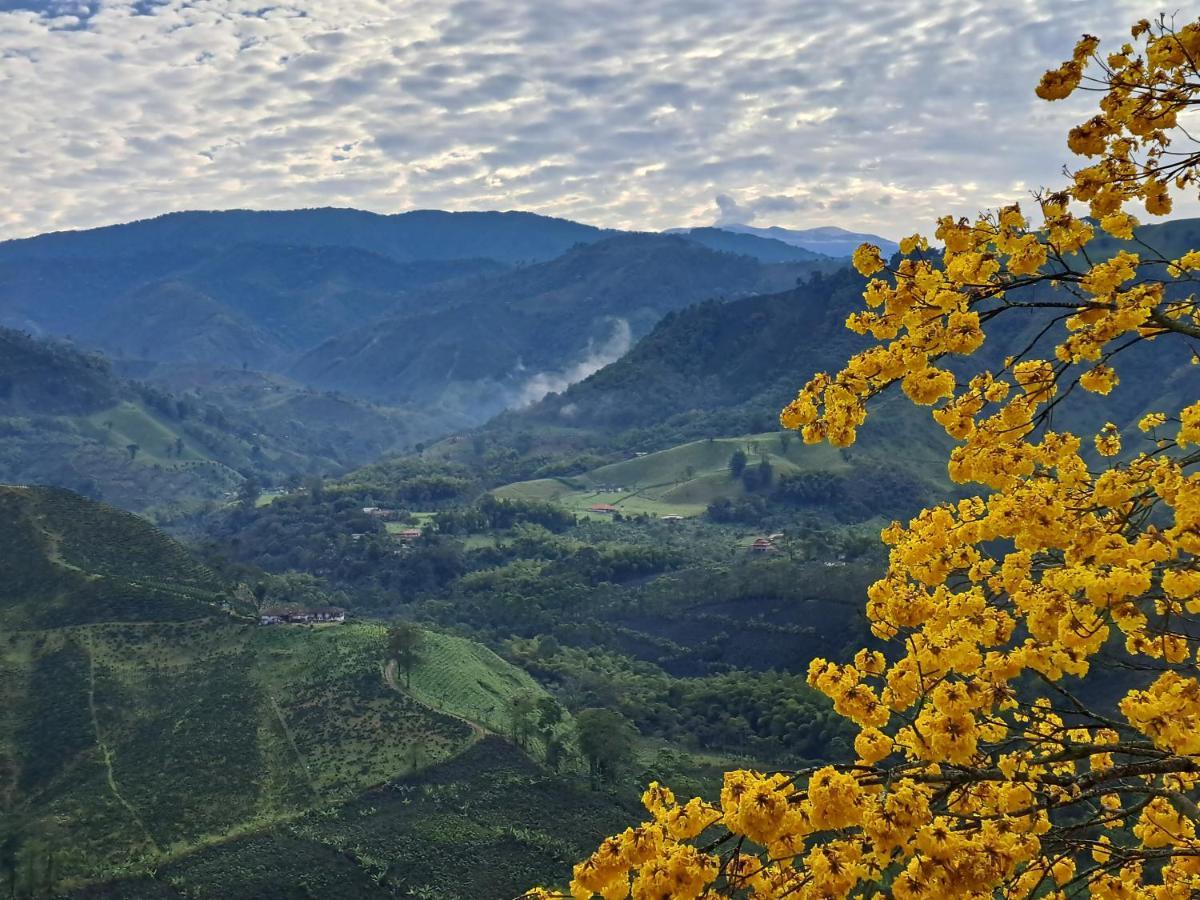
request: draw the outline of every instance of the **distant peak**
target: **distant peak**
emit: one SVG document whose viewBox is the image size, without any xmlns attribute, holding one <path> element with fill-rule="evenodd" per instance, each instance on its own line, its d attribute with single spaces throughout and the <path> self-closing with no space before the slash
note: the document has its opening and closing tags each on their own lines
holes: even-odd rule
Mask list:
<svg viewBox="0 0 1200 900">
<path fill-rule="evenodd" d="M 714 227 L 720 230 L 737 234 L 747 234 L 770 239 L 833 257 L 848 257 L 861 243 L 871 243 L 880 247 L 886 257 L 899 250 L 897 242 L 872 233 L 853 232 L 838 226 L 827 225 L 804 229 L 791 229 L 778 226 L 762 227 L 738 224 L 721 224 Z"/>
</svg>

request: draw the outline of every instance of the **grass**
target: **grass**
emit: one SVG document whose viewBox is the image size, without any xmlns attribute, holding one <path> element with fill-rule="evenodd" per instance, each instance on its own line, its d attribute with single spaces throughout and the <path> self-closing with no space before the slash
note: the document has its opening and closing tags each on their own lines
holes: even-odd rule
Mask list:
<svg viewBox="0 0 1200 900">
<path fill-rule="evenodd" d="M 165 465 L 170 465 L 178 462 L 206 460 L 206 456 L 199 454 L 184 441 L 183 454 L 178 458 L 173 454 L 176 441 L 181 435 L 143 407 L 128 401 L 124 401 L 115 407 L 91 415 L 87 420 L 102 434 L 107 435 L 107 443 L 123 451 L 129 444 L 137 444 L 140 448 L 136 458 L 145 462 L 155 462 Z M 172 454 L 166 453 L 169 447 Z"/>
<path fill-rule="evenodd" d="M 794 437 L 786 442 L 776 432 L 739 437 L 697 441 L 603 466 L 577 477 L 542 479 L 507 485 L 494 491 L 497 496 L 557 503 L 585 518 L 603 520 L 608 514 L 590 512 L 593 505 L 610 504 L 625 514 L 700 516 L 709 504 L 722 497 L 738 497 L 745 493 L 740 480 L 729 477 L 729 458 L 738 450 L 743 450 L 752 466 L 762 457 L 768 459 L 776 474 L 810 471 L 846 472 L 851 468 L 836 448 L 825 445 L 806 445 Z"/>
</svg>

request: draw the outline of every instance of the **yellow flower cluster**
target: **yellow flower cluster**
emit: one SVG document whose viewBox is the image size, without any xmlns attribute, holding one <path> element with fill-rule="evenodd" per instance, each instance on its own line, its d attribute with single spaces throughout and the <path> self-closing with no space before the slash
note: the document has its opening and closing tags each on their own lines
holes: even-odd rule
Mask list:
<svg viewBox="0 0 1200 900">
<path fill-rule="evenodd" d="M 867 592 L 866 616 L 886 651 L 862 650 L 847 664 L 814 659 L 807 678 L 857 730 L 854 759 L 800 773 L 729 772 L 716 805 L 694 798 L 682 803 L 656 783 L 643 798 L 653 820 L 610 839 L 575 870 L 574 897 L 1066 897 L 1183 900 L 1200 894 L 1200 452 L 1200 398 L 1139 417 L 1150 451 L 1123 450 L 1121 428 L 1107 422 L 1091 442 L 1049 426 L 1076 386 L 1104 398 L 1121 389 L 1121 351 L 1135 342 L 1200 338 L 1200 307 L 1179 283 L 1200 270 L 1200 249 L 1172 256 L 1095 245 L 1095 227 L 1070 209 L 1080 201 L 1110 237 L 1129 241 L 1139 223 L 1124 207 L 1137 199 L 1152 216 L 1170 212 L 1173 192 L 1197 185 L 1200 155 L 1169 150 L 1181 114 L 1200 105 L 1200 21 L 1179 27 L 1139 21 L 1129 43 L 1101 58 L 1098 39 L 1085 35 L 1067 61 L 1044 76 L 1036 93 L 1049 101 L 1069 96 L 1098 70 L 1099 112 L 1068 134 L 1069 150 L 1088 159 L 1063 192 L 1037 197 L 1038 226 L 1015 204 L 970 220 L 945 217 L 937 222 L 938 260 L 923 235 L 904 238 L 899 261 L 890 267 L 877 246 L 863 245 L 852 260 L 865 279 L 864 308 L 849 317 L 846 327 L 875 341 L 834 374 L 816 373 L 779 416 L 809 442 L 854 443 L 872 397 L 896 384 L 916 404 L 933 406 L 932 417 L 955 442 L 946 469 L 954 482 L 982 485 L 981 494 L 936 505 L 882 530 L 888 570 Z M 1024 338 L 1003 365 L 975 371 L 942 360 L 975 354 L 998 319 L 1019 311 L 1044 315 L 1047 351 Z M 1078 699 L 1092 695 L 1125 694 L 1101 715 Z M 716 831 L 737 841 L 705 840 Z"/>
</svg>

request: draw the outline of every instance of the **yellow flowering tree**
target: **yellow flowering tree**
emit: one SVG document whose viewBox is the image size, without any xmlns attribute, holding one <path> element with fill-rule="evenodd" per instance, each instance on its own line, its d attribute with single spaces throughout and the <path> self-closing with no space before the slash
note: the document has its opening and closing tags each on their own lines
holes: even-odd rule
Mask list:
<svg viewBox="0 0 1200 900">
<path fill-rule="evenodd" d="M 866 278 L 865 307 L 846 323 L 875 342 L 835 374 L 816 374 L 780 416 L 807 441 L 849 445 L 866 418 L 868 399 L 896 384 L 916 404 L 926 405 L 954 442 L 948 469 L 953 481 L 981 485 L 980 495 L 924 510 L 905 526 L 895 522 L 881 535 L 890 549 L 889 570 L 868 592 L 867 613 L 885 651 L 862 650 L 849 662 L 813 661 L 808 677 L 858 729 L 855 761 L 796 772 L 729 771 L 718 802 L 682 801 L 656 783 L 644 794 L 648 820 L 606 841 L 574 870 L 570 893 L 575 898 L 820 897 L 1019 897 L 1188 898 L 1200 895 L 1200 566 L 1200 401 L 1145 415 L 1146 450 L 1122 452 L 1119 429 L 1107 425 L 1089 441 L 1051 429 L 1050 413 L 1077 389 L 1105 396 L 1118 385 L 1122 354 L 1136 344 L 1200 339 L 1200 312 L 1192 290 L 1200 249 L 1170 259 L 1134 240 L 1135 251 L 1099 252 L 1100 231 L 1132 239 L 1136 207 L 1156 216 L 1170 212 L 1173 194 L 1199 188 L 1200 152 L 1187 148 L 1186 113 L 1200 105 L 1200 22 L 1180 28 L 1162 20 L 1136 24 L 1131 42 L 1101 58 L 1096 37 L 1083 37 L 1070 60 L 1044 75 L 1036 93 L 1054 101 L 1082 88 L 1098 92 L 1099 113 L 1070 132 L 1068 148 L 1086 158 L 1063 192 L 1037 195 L 1037 225 L 1016 204 L 972 220 L 942 218 L 936 231 L 939 253 L 919 234 L 902 241 L 900 260 L 890 268 L 873 245 L 859 248 L 853 263 Z M 999 331 L 996 321 L 1019 310 L 1048 319 L 1036 338 L 990 369 L 966 360 Z M 1097 683 L 1117 701 L 1091 709 Z"/>
</svg>

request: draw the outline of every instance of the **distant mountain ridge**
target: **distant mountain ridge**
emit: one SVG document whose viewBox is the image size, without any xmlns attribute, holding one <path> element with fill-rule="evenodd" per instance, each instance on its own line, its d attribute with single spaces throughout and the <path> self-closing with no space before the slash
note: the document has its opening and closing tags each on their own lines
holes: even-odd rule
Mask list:
<svg viewBox="0 0 1200 900">
<path fill-rule="evenodd" d="M 669 239 L 677 256 L 685 239 L 698 257 L 709 254 L 708 269 L 764 264 L 837 263 L 780 242 L 712 230 L 670 239 L 650 233 L 618 232 L 528 213 L 418 211 L 387 216 L 347 209 L 316 209 L 273 212 L 246 211 L 175 213 L 132 223 L 0 243 L 0 325 L 64 338 L 122 359 L 232 367 L 247 366 L 273 373 L 308 371 L 309 365 L 292 365 L 320 345 L 381 321 L 432 315 L 488 294 L 511 295 L 511 283 L 533 277 L 508 272 L 579 257 L 580 248 L 615 239 L 630 259 L 612 259 L 617 279 L 595 271 L 568 273 L 570 279 L 605 277 L 610 292 L 621 279 L 650 285 L 654 274 L 636 268 L 669 265 L 634 247 L 664 248 Z M 745 284 L 713 283 L 713 295 L 759 289 L 752 275 Z M 557 302 L 591 303 L 587 285 L 577 285 Z M 662 311 L 652 302 L 646 306 L 653 320 Z M 654 324 L 649 320 L 633 327 L 638 335 Z M 569 366 L 573 359 L 551 359 L 553 366 Z M 702 297 L 690 292 L 673 307 Z M 512 364 L 543 365 L 539 361 L 512 359 Z M 452 332 L 460 324 L 441 319 Z"/>
<path fill-rule="evenodd" d="M 128 223 L 83 230 L 57 232 L 0 243 L 0 259 L 92 258 L 135 255 L 188 248 L 194 251 L 246 244 L 273 244 L 310 247 L 337 247 L 361 249 L 398 262 L 486 258 L 508 263 L 553 258 L 578 243 L 599 239 L 612 231 L 528 212 L 454 212 L 423 210 L 387 215 L 354 209 L 329 208 L 277 211 L 230 210 L 178 212 Z"/>
<path fill-rule="evenodd" d="M 672 229 L 665 233 L 673 234 L 715 250 L 754 257 L 763 262 L 785 262 L 826 260 L 836 265 L 835 260 L 826 254 L 815 252 L 800 245 L 769 237 L 737 232 L 719 227 L 703 227 L 687 229 Z"/>
<path fill-rule="evenodd" d="M 405 395 L 440 403 L 460 399 L 475 421 L 529 399 L 525 385 L 536 378 L 561 387 L 625 353 L 629 342 L 649 332 L 665 312 L 708 299 L 727 299 L 781 289 L 813 269 L 813 262 L 765 264 L 752 257 L 714 251 L 680 236 L 630 233 L 575 247 L 558 259 L 515 269 L 496 277 L 427 288 L 408 308 L 414 311 L 385 317 L 335 337 L 303 356 L 289 373 L 303 382 L 392 402 Z"/>
<path fill-rule="evenodd" d="M 875 234 L 851 232 L 836 226 L 826 226 L 807 229 L 790 229 L 777 226 L 763 227 L 735 224 L 717 226 L 722 230 L 735 233 L 751 235 L 792 245 L 817 253 L 834 257 L 849 257 L 861 243 L 871 243 L 880 247 L 885 258 L 899 251 L 899 243 Z"/>
</svg>

